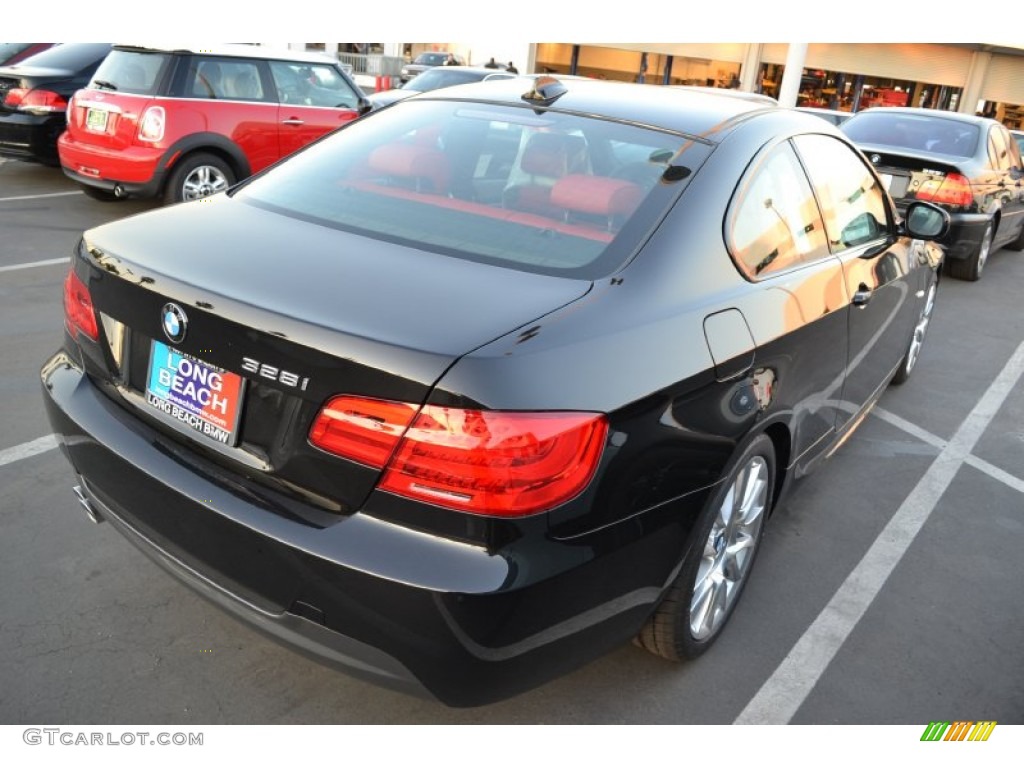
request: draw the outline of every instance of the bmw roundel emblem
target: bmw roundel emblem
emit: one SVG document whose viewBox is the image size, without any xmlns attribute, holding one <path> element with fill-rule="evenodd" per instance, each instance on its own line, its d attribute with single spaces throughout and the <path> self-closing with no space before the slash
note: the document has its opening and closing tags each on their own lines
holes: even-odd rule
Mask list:
<svg viewBox="0 0 1024 768">
<path fill-rule="evenodd" d="M 870 157 L 871 162 L 874 164 L 880 163 L 879 162 L 881 158 L 880 155 L 876 154 L 872 154 Z"/>
<path fill-rule="evenodd" d="M 162 327 L 166 335 L 171 342 L 178 343 L 184 340 L 187 329 L 187 316 L 181 307 L 174 303 L 166 303 L 162 309 Z"/>
</svg>

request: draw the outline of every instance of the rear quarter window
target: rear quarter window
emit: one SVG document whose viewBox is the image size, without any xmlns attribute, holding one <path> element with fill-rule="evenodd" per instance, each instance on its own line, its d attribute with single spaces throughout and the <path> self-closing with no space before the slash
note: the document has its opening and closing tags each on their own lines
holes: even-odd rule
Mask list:
<svg viewBox="0 0 1024 768">
<path fill-rule="evenodd" d="M 783 142 L 768 151 L 743 181 L 730 209 L 728 246 L 734 260 L 742 272 L 750 279 L 757 279 L 815 262 L 829 256 L 824 227 L 811 186 L 789 142 Z"/>
</svg>

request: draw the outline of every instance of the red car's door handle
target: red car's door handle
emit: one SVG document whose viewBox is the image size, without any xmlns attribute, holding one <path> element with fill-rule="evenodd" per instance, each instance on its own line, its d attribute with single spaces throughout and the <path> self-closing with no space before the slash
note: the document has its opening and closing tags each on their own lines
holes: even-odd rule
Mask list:
<svg viewBox="0 0 1024 768">
<path fill-rule="evenodd" d="M 290 118 L 282 121 L 283 124 L 288 125 L 303 125 L 305 121 L 301 119 L 297 118 Z"/>
</svg>

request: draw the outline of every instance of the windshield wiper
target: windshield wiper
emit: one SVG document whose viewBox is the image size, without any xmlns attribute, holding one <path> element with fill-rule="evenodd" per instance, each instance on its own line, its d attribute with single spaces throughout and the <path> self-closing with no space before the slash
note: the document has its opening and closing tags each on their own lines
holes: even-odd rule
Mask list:
<svg viewBox="0 0 1024 768">
<path fill-rule="evenodd" d="M 117 91 L 118 89 L 117 85 L 109 81 L 103 80 L 93 80 L 93 85 L 100 88 L 108 90 Z"/>
</svg>

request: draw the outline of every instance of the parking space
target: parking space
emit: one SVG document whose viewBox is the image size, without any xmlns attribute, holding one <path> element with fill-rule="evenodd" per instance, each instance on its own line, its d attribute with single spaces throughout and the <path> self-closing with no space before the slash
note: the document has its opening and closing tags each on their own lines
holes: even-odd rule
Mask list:
<svg viewBox="0 0 1024 768">
<path fill-rule="evenodd" d="M 943 280 L 936 314 L 918 368 L 907 385 L 891 389 L 853 437 L 817 472 L 801 482 L 771 522 L 752 582 L 727 631 L 711 651 L 693 664 L 671 665 L 628 645 L 562 679 L 506 702 L 471 710 L 454 710 L 365 684 L 306 660 L 234 621 L 173 580 L 110 528 L 90 524 L 71 494 L 72 474 L 66 461 L 45 439 L 49 431 L 39 393 L 38 369 L 62 338 L 61 287 L 66 259 L 84 228 L 154 207 L 152 202 L 99 203 L 79 194 L 57 169 L 0 161 L 0 395 L 2 399 L 0 597 L 6 611 L 0 629 L 0 715 L 6 723 L 662 723 L 689 724 L 750 722 L 927 724 L 930 720 L 985 719 L 1020 724 L 1024 706 L 1024 593 L 1024 406 L 1018 397 L 1024 366 L 1024 255 L 1005 250 L 992 256 L 980 283 Z"/>
</svg>

